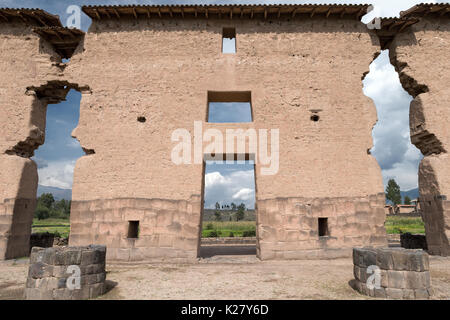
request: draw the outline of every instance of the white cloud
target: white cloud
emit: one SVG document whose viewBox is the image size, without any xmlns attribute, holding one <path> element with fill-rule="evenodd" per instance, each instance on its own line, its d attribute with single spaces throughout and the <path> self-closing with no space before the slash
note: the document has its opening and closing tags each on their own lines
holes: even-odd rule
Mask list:
<svg viewBox="0 0 450 320">
<path fill-rule="evenodd" d="M 218 202 L 221 204 L 229 204 L 233 202 L 239 205 L 242 201 L 246 206 L 248 208 L 254 208 L 255 197 L 254 192 L 255 187 L 254 184 L 254 170 L 247 170 L 245 171 L 232 171 L 229 173 L 221 173 L 217 171 L 205 174 L 205 208 L 214 208 L 214 204 Z"/>
<path fill-rule="evenodd" d="M 242 188 L 242 189 L 235 193 L 232 197 L 233 199 L 238 200 L 246 201 L 252 199 L 254 199 L 254 190 L 249 188 Z"/>
<path fill-rule="evenodd" d="M 44 186 L 59 187 L 57 188 L 72 189 L 74 167 L 76 160 L 66 160 L 64 161 L 49 161 L 47 166 L 42 168 L 38 169 L 39 180 L 39 184 Z"/>
</svg>

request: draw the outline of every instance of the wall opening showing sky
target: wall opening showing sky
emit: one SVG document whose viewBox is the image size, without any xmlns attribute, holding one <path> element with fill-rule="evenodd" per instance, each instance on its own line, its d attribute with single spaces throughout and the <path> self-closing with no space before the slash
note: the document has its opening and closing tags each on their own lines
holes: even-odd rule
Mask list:
<svg viewBox="0 0 450 320">
<path fill-rule="evenodd" d="M 208 122 L 217 123 L 231 123 L 252 122 L 251 104 L 247 102 L 210 102 L 209 105 L 208 118 Z"/>
<path fill-rule="evenodd" d="M 373 131 L 374 146 L 371 151 L 376 158 L 382 170 L 384 184 L 391 176 L 398 182 L 402 190 L 417 188 L 417 181 L 418 165 L 422 156 L 419 150 L 410 144 L 408 112 L 411 98 L 401 87 L 397 74 L 389 62 L 388 52 L 384 51 L 370 66 L 370 72 L 364 80 L 364 93 L 373 99 L 378 115 L 378 122 Z M 70 138 L 70 131 L 77 125 L 78 115 L 70 117 L 71 108 L 75 105 L 79 105 L 80 94 L 72 90 L 67 97 L 67 101 L 56 106 L 49 106 L 49 118 L 48 127 L 52 125 L 52 120 L 56 124 L 57 120 L 66 121 L 65 127 L 61 127 L 56 130 L 66 130 L 64 135 L 56 133 L 54 139 L 50 130 L 46 138 L 46 145 L 39 148 L 34 158 L 39 165 L 39 182 L 58 187 L 71 188 L 74 163 L 83 153 L 76 141 Z M 70 15 L 66 13 L 68 6 L 73 5 L 160 4 L 173 4 L 175 1 L 165 0 L 160 1 L 140 0 L 73 0 L 69 1 L 51 0 L 0 0 L 0 7 L 12 7 L 39 8 L 60 16 L 62 22 L 65 26 Z M 357 4 L 368 3 L 374 5 L 374 10 L 363 18 L 362 22 L 367 23 L 375 17 L 398 17 L 400 12 L 424 1 L 421 0 L 332 0 L 333 3 Z M 235 177 L 239 171 L 242 181 L 248 179 L 248 170 L 228 171 L 217 168 L 209 172 L 211 190 L 225 194 L 227 186 L 223 182 Z M 185 0 L 184 4 L 276 4 L 280 1 L 222 1 Z M 317 4 L 331 2 L 318 0 L 298 1 L 284 0 L 286 4 L 302 4 L 306 3 Z M 81 29 L 87 31 L 92 21 L 82 12 Z M 225 50 L 233 51 L 232 43 L 224 42 Z M 240 37 L 237 29 L 236 39 Z M 426 2 L 432 3 L 437 1 L 430 0 Z M 52 109 L 57 108 L 54 115 Z M 52 140 L 56 142 L 52 147 Z"/>
<path fill-rule="evenodd" d="M 374 128 L 372 133 L 373 139 L 373 147 L 371 150 L 372 155 L 376 158 L 382 170 L 384 186 L 386 186 L 389 179 L 395 179 L 400 186 L 401 190 L 407 191 L 418 187 L 418 167 L 423 156 L 418 148 L 411 144 L 409 124 L 409 113 L 410 103 L 413 98 L 402 88 L 398 74 L 389 61 L 389 51 L 385 50 L 370 64 L 370 72 L 365 78 L 363 82 L 364 87 L 363 92 L 374 101 L 377 109 L 378 121 Z"/>
<path fill-rule="evenodd" d="M 215 209 L 215 203 L 218 202 L 221 206 L 233 203 L 237 205 L 244 203 L 247 209 L 255 209 L 255 188 L 254 161 L 250 160 L 248 161 L 239 161 L 243 163 L 236 162 L 229 164 L 224 161 L 206 161 L 205 166 L 205 173 L 204 208 L 211 209 Z"/>
<path fill-rule="evenodd" d="M 71 137 L 71 132 L 78 124 L 80 108 L 81 94 L 75 90 L 71 89 L 67 95 L 66 101 L 56 104 L 48 104 L 47 109 L 45 135 L 45 143 L 36 150 L 33 159 L 38 165 L 39 185 L 42 186 L 55 187 L 65 189 L 71 189 L 73 181 L 73 173 L 76 160 L 85 154 L 77 140 Z"/>
</svg>

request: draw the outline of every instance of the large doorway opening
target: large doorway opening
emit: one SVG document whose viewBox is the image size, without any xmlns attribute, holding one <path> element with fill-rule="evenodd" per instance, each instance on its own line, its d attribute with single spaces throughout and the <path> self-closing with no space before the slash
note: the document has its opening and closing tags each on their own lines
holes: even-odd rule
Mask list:
<svg viewBox="0 0 450 320">
<path fill-rule="evenodd" d="M 377 110 L 378 120 L 372 131 L 373 139 L 373 148 L 369 151 L 376 159 L 382 171 L 384 189 L 386 196 L 385 210 L 386 214 L 386 220 L 385 225 L 388 239 L 390 246 L 400 246 L 400 234 L 404 233 L 421 234 L 425 233 L 424 223 L 421 217 L 421 208 L 418 184 L 418 168 L 423 155 L 411 142 L 410 131 L 410 104 L 413 98 L 401 85 L 399 75 L 391 63 L 389 50 L 382 50 L 380 54 L 370 65 L 370 71 L 363 80 L 364 94 L 373 100 Z"/>
<path fill-rule="evenodd" d="M 217 161 L 209 160 L 204 160 L 202 223 L 199 253 L 199 257 L 208 258 L 216 256 L 249 255 L 256 255 L 256 220 L 257 216 L 256 203 L 255 165 L 253 160 L 238 160 L 221 160 Z"/>
<path fill-rule="evenodd" d="M 37 163 L 39 180 L 37 191 L 37 204 L 32 225 L 31 246 L 50 247 L 54 245 L 67 245 L 70 228 L 70 211 L 72 195 L 73 174 L 76 160 L 86 154 L 77 140 L 72 137 L 72 132 L 78 124 L 80 110 L 81 92 L 64 86 L 61 90 L 68 91 L 66 95 L 53 100 L 44 95 L 40 98 L 49 102 L 44 112 L 45 118 L 45 143 L 36 150 L 32 159 Z"/>
</svg>

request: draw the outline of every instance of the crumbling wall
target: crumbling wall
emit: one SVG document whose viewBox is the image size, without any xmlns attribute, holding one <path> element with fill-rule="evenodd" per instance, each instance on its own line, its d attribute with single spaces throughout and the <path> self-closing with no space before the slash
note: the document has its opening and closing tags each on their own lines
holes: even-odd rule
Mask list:
<svg viewBox="0 0 450 320">
<path fill-rule="evenodd" d="M 450 255 L 450 202 L 446 199 L 450 194 L 450 160 L 448 156 L 448 150 L 450 150 L 450 136 L 448 129 L 450 114 L 448 107 L 450 99 L 450 92 L 447 87 L 450 81 L 448 53 L 450 49 L 450 20 L 446 17 L 431 16 L 424 18 L 407 32 L 397 35 L 391 45 L 391 62 L 399 72 L 402 85 L 414 98 L 410 107 L 410 124 L 411 140 L 421 151 L 425 155 L 419 167 L 419 181 L 420 201 L 425 225 L 428 249 L 431 254 Z"/>
<path fill-rule="evenodd" d="M 202 121 L 203 129 L 214 128 L 225 134 L 225 128 L 280 129 L 279 170 L 274 176 L 261 175 L 261 165 L 256 165 L 258 236 L 262 251 L 264 241 L 275 238 L 280 247 L 286 237 L 273 230 L 287 226 L 285 222 L 272 226 L 266 223 L 276 215 L 276 210 L 264 211 L 272 203 L 282 202 L 286 213 L 301 219 L 307 218 L 297 208 L 325 198 L 336 199 L 345 198 L 349 203 L 374 201 L 372 208 L 359 216 L 359 210 L 335 211 L 333 215 L 351 215 L 345 230 L 329 219 L 333 246 L 349 248 L 355 245 L 387 244 L 383 233 L 384 201 L 380 167 L 368 151 L 372 146 L 371 131 L 376 121 L 376 111 L 372 101 L 363 94 L 361 81 L 379 47 L 378 39 L 361 23 L 353 19 L 315 18 L 309 19 L 263 20 L 235 19 L 231 20 L 199 19 L 111 19 L 95 20 L 65 71 L 67 80 L 72 83 L 89 83 L 92 93 L 82 98 L 79 124 L 73 133 L 85 149 L 95 150 L 95 154 L 78 159 L 75 167 L 70 242 L 71 246 L 92 243 L 107 244 L 110 257 L 133 260 L 158 253 L 163 257 L 168 251 L 146 250 L 145 247 L 184 249 L 190 258 L 197 249 L 201 223 L 202 164 L 176 165 L 171 160 L 172 147 L 171 134 L 175 129 L 185 128 L 193 135 L 194 121 Z M 251 91 L 254 122 L 230 125 L 206 123 L 207 91 Z M 237 35 L 237 54 L 221 54 L 222 27 L 235 27 Z M 140 219 L 140 240 L 129 241 L 126 232 L 131 219 Z M 309 245 L 297 241 L 295 250 L 310 249 L 324 250 L 313 231 L 308 237 Z M 181 231 L 174 238 L 170 225 L 185 227 L 186 216 L 193 230 Z M 176 204 L 184 207 L 186 203 L 193 206 L 193 211 L 180 210 L 174 215 L 170 208 Z M 356 228 L 360 219 L 373 221 L 369 231 Z M 169 225 L 151 225 L 154 218 L 165 215 Z M 310 120 L 314 111 L 321 117 L 317 122 Z M 311 214 L 315 218 L 326 212 L 318 209 Z M 138 121 L 138 117 L 145 117 L 145 122 Z M 271 257 L 260 252 L 259 257 Z M 153 202 L 160 204 L 155 208 Z"/>
<path fill-rule="evenodd" d="M 27 256 L 29 252 L 29 243 L 32 219 L 36 203 L 36 193 L 38 180 L 36 164 L 30 158 L 38 146 L 44 143 L 45 127 L 46 103 L 37 97 L 34 91 L 26 90 L 31 86 L 39 87 L 51 79 L 54 80 L 62 78 L 61 60 L 49 44 L 42 41 L 31 30 L 33 26 L 20 20 L 7 22 L 2 20 L 0 24 L 0 171 L 0 259 Z"/>
</svg>

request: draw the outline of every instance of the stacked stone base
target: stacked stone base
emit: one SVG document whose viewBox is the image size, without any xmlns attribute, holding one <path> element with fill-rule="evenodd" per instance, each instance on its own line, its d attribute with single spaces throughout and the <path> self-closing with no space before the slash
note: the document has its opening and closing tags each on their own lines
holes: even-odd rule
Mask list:
<svg viewBox="0 0 450 320">
<path fill-rule="evenodd" d="M 106 251 L 106 246 L 91 245 L 84 247 L 58 247 L 43 249 L 45 248 L 34 247 L 31 251 L 29 272 L 25 292 L 25 298 L 28 300 L 77 300 L 94 298 L 105 293 L 105 283 L 106 275 L 105 271 Z M 79 286 L 74 278 L 79 276 Z"/>
<path fill-rule="evenodd" d="M 391 299 L 428 299 L 433 293 L 429 270 L 429 263 L 428 254 L 422 250 L 409 250 L 401 248 L 353 248 L 354 275 L 353 288 L 363 294 L 373 297 Z M 379 276 L 379 283 L 377 283 L 376 278 L 377 273 Z"/>
</svg>

